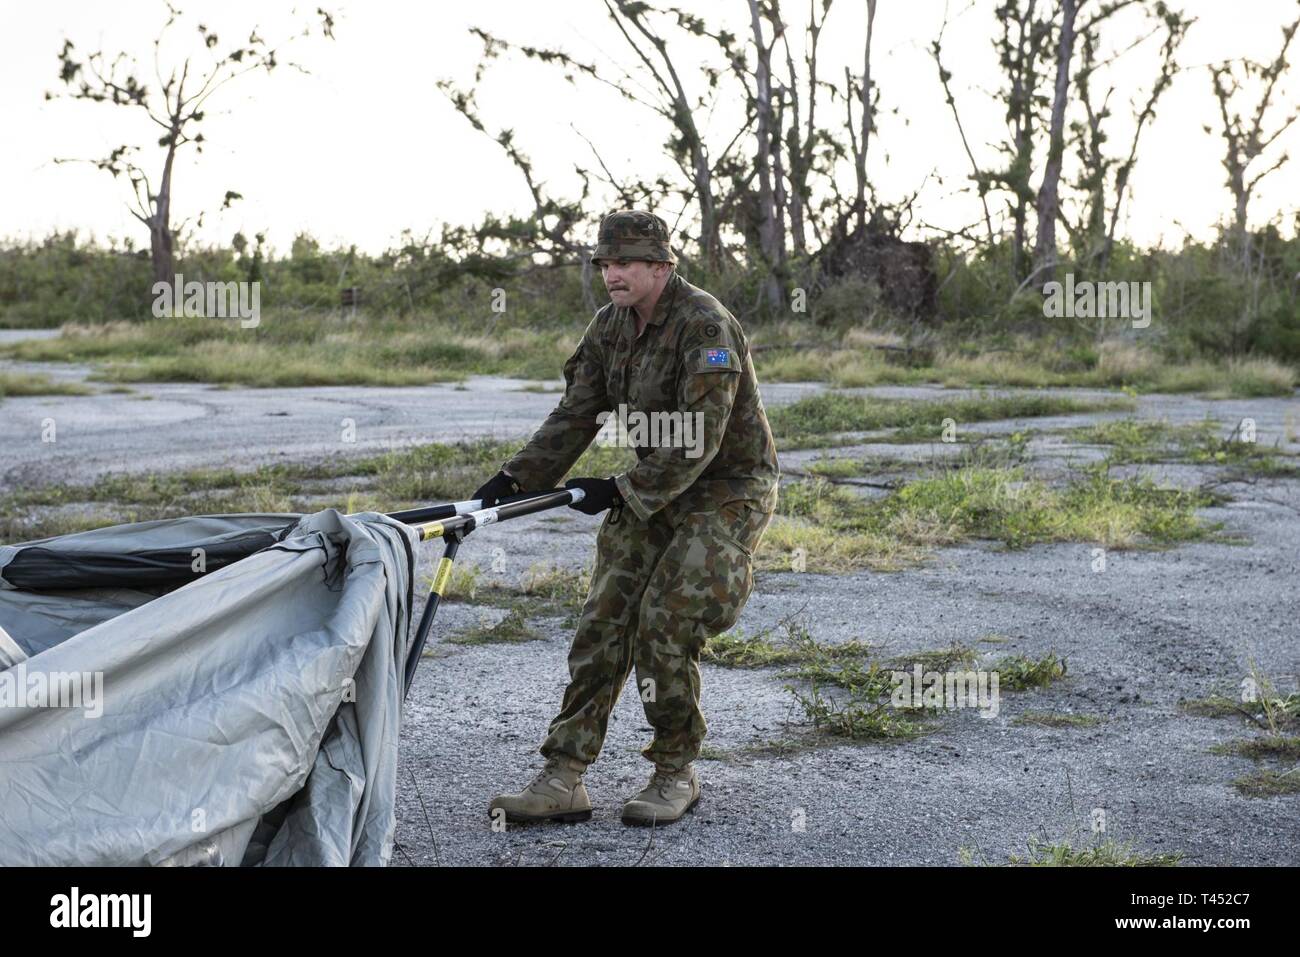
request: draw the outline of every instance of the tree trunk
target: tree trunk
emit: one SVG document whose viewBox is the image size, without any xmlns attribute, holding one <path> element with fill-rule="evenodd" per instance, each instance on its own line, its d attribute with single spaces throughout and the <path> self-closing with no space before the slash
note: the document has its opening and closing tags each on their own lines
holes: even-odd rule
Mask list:
<svg viewBox="0 0 1300 957">
<path fill-rule="evenodd" d="M 154 279 L 155 283 L 162 282 L 172 286 L 175 280 L 174 251 L 174 238 L 170 229 L 170 195 L 177 131 L 173 131 L 172 141 L 166 156 L 158 194 L 153 203 L 153 208 L 149 219 L 151 258 Z"/>
<path fill-rule="evenodd" d="M 867 23 L 864 47 L 864 70 L 861 86 L 861 97 L 862 103 L 860 147 L 855 157 L 855 167 L 857 191 L 855 205 L 859 230 L 865 229 L 866 219 L 866 162 L 870 133 L 872 128 L 870 51 L 874 18 L 876 10 L 876 0 L 867 0 Z"/>
<path fill-rule="evenodd" d="M 1075 22 L 1078 6 L 1075 0 L 1062 0 L 1062 23 L 1059 37 L 1056 78 L 1050 130 L 1049 152 L 1037 198 L 1038 231 L 1034 258 L 1035 280 L 1040 286 L 1053 279 L 1057 254 L 1055 227 L 1059 206 L 1058 191 L 1063 159 L 1065 114 L 1068 97 L 1070 71 L 1075 35 Z"/>
<path fill-rule="evenodd" d="M 1250 257 L 1249 233 L 1247 227 L 1247 215 L 1249 199 L 1249 193 L 1244 183 L 1244 170 L 1234 170 L 1231 185 L 1235 200 L 1233 230 L 1235 250 L 1243 269 L 1248 265 Z"/>
<path fill-rule="evenodd" d="M 692 162 L 695 191 L 699 203 L 701 222 L 701 231 L 700 242 L 704 260 L 712 270 L 721 267 L 721 240 L 712 191 L 712 179 L 707 157 L 697 138 L 692 138 Z"/>
<path fill-rule="evenodd" d="M 775 193 L 773 187 L 771 170 L 772 103 L 770 53 L 764 41 L 757 0 L 749 0 L 751 24 L 757 55 L 755 93 L 757 120 L 756 128 L 757 150 L 755 162 L 759 183 L 759 219 L 757 224 L 760 240 L 760 251 L 767 273 L 763 282 L 764 299 L 774 312 L 783 306 L 782 290 L 777 274 L 781 252 L 777 247 L 778 232 L 775 214 Z"/>
</svg>

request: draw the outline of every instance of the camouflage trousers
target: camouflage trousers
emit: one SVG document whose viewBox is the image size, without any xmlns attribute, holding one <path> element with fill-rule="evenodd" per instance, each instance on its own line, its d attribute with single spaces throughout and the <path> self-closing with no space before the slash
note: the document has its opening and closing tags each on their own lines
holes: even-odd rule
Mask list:
<svg viewBox="0 0 1300 957">
<path fill-rule="evenodd" d="M 671 504 L 643 522 L 626 506 L 615 523 L 608 512 L 597 536 L 596 560 L 589 592 L 568 657 L 570 680 L 559 711 L 539 751 L 547 757 L 562 754 L 590 764 L 601 751 L 610 715 L 635 664 L 637 689 L 655 738 L 641 753 L 661 767 L 679 769 L 697 758 L 707 729 L 701 709 L 700 653 L 708 639 L 733 627 L 753 587 L 752 556 L 772 516 L 743 502 L 733 502 L 713 511 L 676 514 Z"/>
</svg>

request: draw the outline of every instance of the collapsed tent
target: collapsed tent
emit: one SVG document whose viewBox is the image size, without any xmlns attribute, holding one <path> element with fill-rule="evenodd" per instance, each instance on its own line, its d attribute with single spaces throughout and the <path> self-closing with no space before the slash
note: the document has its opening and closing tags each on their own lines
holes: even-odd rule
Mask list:
<svg viewBox="0 0 1300 957">
<path fill-rule="evenodd" d="M 329 509 L 311 515 L 263 514 L 200 516 L 118 526 L 0 548 L 0 865 L 385 865 L 393 850 L 398 743 L 419 531 L 374 511 L 351 516 Z"/>
</svg>

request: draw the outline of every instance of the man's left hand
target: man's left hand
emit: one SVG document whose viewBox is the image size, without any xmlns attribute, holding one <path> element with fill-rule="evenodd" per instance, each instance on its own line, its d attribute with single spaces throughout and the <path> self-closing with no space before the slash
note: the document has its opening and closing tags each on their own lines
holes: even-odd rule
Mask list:
<svg viewBox="0 0 1300 957">
<path fill-rule="evenodd" d="M 589 515 L 595 515 L 611 507 L 624 504 L 624 500 L 618 491 L 614 477 L 604 479 L 594 478 L 577 478 L 566 481 L 565 489 L 580 488 L 584 493 L 583 499 L 577 503 L 572 503 L 568 506 Z"/>
</svg>

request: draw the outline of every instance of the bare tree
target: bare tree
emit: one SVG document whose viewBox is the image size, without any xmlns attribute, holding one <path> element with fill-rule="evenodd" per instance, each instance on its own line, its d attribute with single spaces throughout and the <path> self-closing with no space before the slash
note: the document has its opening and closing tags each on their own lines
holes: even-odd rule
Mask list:
<svg viewBox="0 0 1300 957">
<path fill-rule="evenodd" d="M 751 27 L 756 53 L 756 64 L 754 74 L 754 92 L 757 146 L 755 164 L 759 184 L 757 222 L 760 251 L 766 267 L 766 275 L 763 281 L 763 294 L 769 308 L 776 309 L 782 305 L 783 293 L 778 275 L 784 260 L 784 239 L 779 223 L 784 209 L 776 200 L 776 190 L 780 189 L 779 178 L 774 190 L 772 166 L 774 147 L 780 148 L 780 127 L 772 91 L 771 53 L 778 36 L 783 30 L 783 25 L 776 21 L 771 40 L 764 38 L 759 0 L 749 0 Z"/>
<path fill-rule="evenodd" d="M 861 122 L 860 133 L 854 145 L 856 196 L 854 207 L 859 231 L 866 226 L 866 195 L 867 187 L 866 164 L 870 136 L 873 125 L 871 66 L 871 48 L 873 27 L 877 4 L 875 0 L 866 0 L 867 15 L 863 59 L 864 66 L 860 84 Z"/>
<path fill-rule="evenodd" d="M 785 145 L 788 167 L 786 174 L 790 184 L 787 200 L 794 252 L 800 257 L 807 254 L 807 211 L 811 196 L 810 181 L 814 168 L 814 151 L 819 138 L 816 122 L 816 107 L 818 96 L 817 54 L 822 27 L 833 0 L 809 0 L 804 60 L 807 81 L 805 94 L 800 95 L 800 80 L 790 48 L 788 31 L 782 31 L 781 38 L 785 53 L 787 77 L 783 92 L 791 114 Z M 806 125 L 801 127 L 801 103 L 805 99 L 807 108 Z M 772 0 L 773 16 L 780 18 L 779 0 Z M 822 19 L 818 19 L 817 8 L 820 1 Z"/>
<path fill-rule="evenodd" d="M 714 207 L 713 170 L 703 138 L 695 122 L 692 106 L 673 60 L 668 54 L 667 41 L 649 25 L 645 17 L 649 5 L 631 0 L 605 0 L 608 13 L 629 46 L 642 62 L 656 83 L 662 96 L 663 111 L 679 132 L 681 152 L 687 156 L 701 223 L 700 244 L 704 260 L 715 267 L 720 264 L 722 252 L 719 220 Z M 654 49 L 659 61 L 654 61 L 628 31 L 629 25 Z"/>
<path fill-rule="evenodd" d="M 1211 67 L 1212 88 L 1219 105 L 1225 149 L 1223 165 L 1227 173 L 1227 185 L 1234 199 L 1232 231 L 1234 245 L 1244 265 L 1249 259 L 1250 247 L 1247 225 L 1248 205 L 1253 192 L 1261 180 L 1284 165 L 1290 158 L 1285 151 L 1269 166 L 1250 176 L 1249 169 L 1297 118 L 1297 111 L 1293 111 L 1269 132 L 1266 128 L 1266 116 L 1273 101 L 1278 81 L 1288 68 L 1287 52 L 1300 24 L 1300 17 L 1282 28 L 1282 47 L 1273 62 L 1264 64 L 1248 59 L 1241 61 L 1243 77 L 1238 77 L 1233 63 L 1226 61 Z M 1246 119 L 1233 105 L 1244 89 L 1246 82 L 1253 79 L 1263 86 L 1250 118 Z"/>
<path fill-rule="evenodd" d="M 975 184 L 982 207 L 988 245 L 992 247 L 997 242 L 988 201 L 988 196 L 991 186 L 991 177 L 983 171 L 975 156 L 966 133 L 951 85 L 953 75 L 944 66 L 942 60 L 943 40 L 948 24 L 947 10 L 938 35 L 929 48 L 935 62 L 945 100 L 951 111 L 965 152 L 971 165 L 971 180 Z"/>
<path fill-rule="evenodd" d="M 1036 200 L 1037 225 L 1038 229 L 1034 257 L 1034 272 L 1037 282 L 1044 283 L 1052 280 L 1057 256 L 1055 229 L 1059 203 L 1058 189 L 1064 153 L 1065 133 L 1065 116 L 1070 84 L 1070 68 L 1073 57 L 1075 37 L 1075 22 L 1079 9 L 1088 0 L 1061 0 L 1058 32 L 1056 74 L 1050 124 L 1048 154 Z"/>
<path fill-rule="evenodd" d="M 1194 20 L 1158 1 L 1146 11 L 1156 22 L 1155 28 L 1105 62 L 1097 61 L 1098 33 L 1095 22 L 1080 32 L 1081 61 L 1075 82 L 1078 100 L 1084 111 L 1084 119 L 1071 124 L 1081 171 L 1073 186 L 1083 193 L 1083 211 L 1077 226 L 1063 220 L 1070 233 L 1075 255 L 1088 269 L 1104 270 L 1113 251 L 1117 229 L 1143 134 L 1154 118 L 1157 104 L 1179 71 L 1175 55 Z M 1108 156 L 1103 148 L 1109 140 L 1105 125 L 1111 114 L 1109 103 L 1116 90 L 1112 84 L 1097 103 L 1092 81 L 1097 72 L 1163 29 L 1157 76 L 1143 98 L 1131 102 L 1134 124 L 1126 155 Z"/>
<path fill-rule="evenodd" d="M 175 235 L 172 226 L 175 158 L 179 149 L 191 144 L 201 153 L 205 138 L 198 128 L 206 117 L 210 97 L 233 80 L 258 69 L 271 73 L 279 63 L 279 51 L 292 37 L 277 47 L 268 46 L 254 26 L 246 39 L 224 49 L 218 35 L 200 22 L 196 28 L 208 62 L 200 63 L 191 55 L 169 70 L 165 82 L 160 62 L 164 38 L 183 13 L 168 4 L 168 18 L 153 44 L 157 94 L 139 79 L 139 65 L 124 51 L 109 59 L 102 49 L 83 56 L 68 39 L 59 52 L 60 78 L 68 92 L 61 94 L 46 92 L 46 100 L 62 96 L 141 110 L 162 132 L 157 142 L 164 153 L 157 183 L 133 159 L 140 149 L 126 143 L 112 150 L 107 157 L 89 162 L 116 178 L 125 174 L 132 188 L 131 214 L 149 230 L 154 281 L 173 284 Z M 333 38 L 334 20 L 330 13 L 318 7 L 314 23 L 325 37 Z M 223 209 L 242 196 L 231 189 L 224 194 Z M 309 24 L 297 36 L 310 35 L 313 27 Z M 299 64 L 287 63 L 291 67 L 306 72 Z M 64 158 L 55 162 L 78 162 Z"/>
<path fill-rule="evenodd" d="M 1000 63 L 1008 81 L 1004 95 L 1009 138 L 1000 148 L 1007 157 L 1006 167 L 992 174 L 992 179 L 1011 194 L 1010 209 L 1013 226 L 1013 275 L 1018 279 L 1025 278 L 1027 213 L 1034 199 L 1034 191 L 1030 184 L 1040 101 L 1041 61 L 1050 41 L 1053 22 L 1038 18 L 1035 14 L 1036 0 L 1030 0 L 1022 7 L 1019 0 L 1006 0 L 997 12 L 1004 29 L 997 43 Z"/>
<path fill-rule="evenodd" d="M 584 186 L 577 200 L 563 201 L 551 196 L 545 184 L 538 180 L 531 160 L 516 142 L 513 129 L 503 129 L 491 134 L 480 117 L 473 90 L 460 90 L 447 80 L 439 80 L 437 85 L 458 112 L 464 116 L 472 127 L 497 143 L 521 175 L 533 203 L 533 213 L 528 217 L 499 220 L 490 213 L 474 231 L 474 257 L 479 258 L 489 254 L 485 247 L 494 239 L 514 247 L 510 252 L 522 258 L 543 255 L 548 257 L 552 266 L 566 265 L 574 261 L 576 254 L 589 248 L 582 242 L 571 237 L 572 230 L 584 219 L 583 204 L 590 192 L 590 179 L 585 169 L 576 168 Z M 485 56 L 475 72 L 475 88 L 481 79 L 495 41 L 485 37 Z M 477 268 L 477 263 L 466 264 Z"/>
<path fill-rule="evenodd" d="M 615 90 L 626 99 L 656 112 L 675 130 L 669 148 L 686 186 L 679 192 L 684 200 L 697 206 L 700 224 L 699 245 L 702 258 L 712 267 L 721 266 L 724 254 L 720 227 L 724 218 L 718 204 L 717 169 L 739 137 L 733 138 L 717 159 L 712 159 L 695 118 L 706 104 L 691 101 L 665 38 L 648 17 L 657 12 L 646 3 L 623 0 L 602 0 L 609 16 L 643 72 L 638 76 L 625 68 L 615 77 L 562 51 L 506 41 L 476 27 L 471 31 L 485 43 L 485 58 L 490 59 L 503 50 L 511 50 L 544 63 L 564 69 L 569 80 L 580 73 Z M 706 33 L 702 21 L 681 11 L 671 10 L 680 26 L 695 34 Z M 709 73 L 710 87 L 716 93 L 719 71 Z M 443 81 L 444 92 L 455 89 Z M 735 37 L 722 36 L 729 44 Z M 482 63 L 475 79 L 481 79 Z M 644 79 L 650 80 L 648 92 Z"/>
<path fill-rule="evenodd" d="M 633 56 L 600 68 L 560 50 L 510 42 L 474 29 L 484 44 L 484 64 L 506 49 L 562 70 L 569 80 L 604 84 L 629 101 L 656 113 L 669 123 L 668 151 L 676 166 L 674 173 L 650 186 L 625 180 L 605 163 L 594 143 L 574 127 L 596 158 L 598 169 L 592 173 L 625 202 L 635 197 L 664 199 L 670 187 L 686 208 L 698 209 L 698 254 L 705 265 L 721 272 L 734 263 L 734 235 L 743 240 L 746 261 L 764 264 L 765 272 L 756 305 L 784 308 L 784 289 L 791 277 L 791 246 L 801 269 L 813 268 L 809 232 L 822 247 L 856 212 L 861 223 L 872 200 L 865 167 L 866 149 L 875 133 L 878 92 L 870 74 L 870 42 L 864 48 L 864 76 L 848 74 L 845 92 L 818 76 L 818 44 L 833 0 L 809 0 L 802 64 L 797 64 L 779 0 L 747 0 L 750 28 L 741 36 L 678 7 L 620 0 L 600 0 Z M 744 103 L 744 116 L 738 124 L 705 142 L 702 130 L 718 106 L 729 100 Z M 685 62 L 678 40 L 711 39 L 721 57 L 699 60 L 695 78 L 681 73 L 676 64 Z M 847 131 L 823 121 L 818 101 L 828 94 L 833 102 L 844 95 Z M 475 113 L 472 96 L 445 82 L 439 85 L 478 128 L 485 129 Z M 858 189 L 846 198 L 837 185 L 839 165 L 847 160 L 860 170 Z M 699 96 L 687 95 L 690 88 L 703 89 Z M 753 150 L 736 148 L 742 143 L 753 144 Z"/>
<path fill-rule="evenodd" d="M 1033 171 L 1035 147 L 1043 98 L 1040 88 L 1042 80 L 1042 62 L 1053 34 L 1052 20 L 1037 17 L 1035 0 L 1003 0 L 994 12 L 1001 30 L 994 44 L 1006 85 L 996 95 L 1005 105 L 1007 137 L 995 147 L 1005 157 L 1000 169 L 980 163 L 976 158 L 965 132 L 951 86 L 953 75 L 942 63 L 942 31 L 931 47 L 946 99 L 952 111 L 972 168 L 972 177 L 984 205 L 985 222 L 990 244 L 994 242 L 995 233 L 986 197 L 995 190 L 1007 193 L 1007 210 L 1011 223 L 1011 278 L 1018 282 L 1026 277 L 1026 243 L 1028 215 L 1036 194 L 1030 183 Z"/>
</svg>

